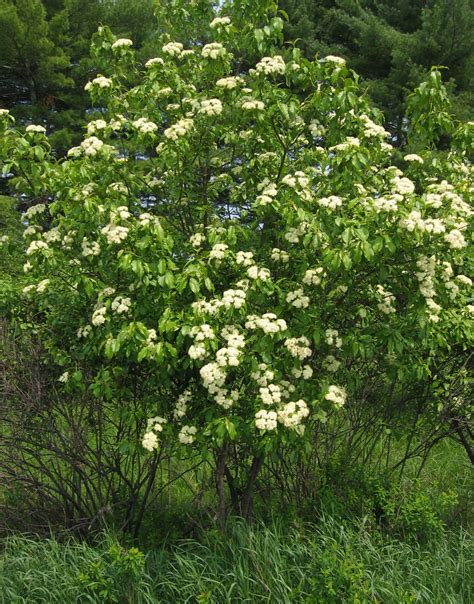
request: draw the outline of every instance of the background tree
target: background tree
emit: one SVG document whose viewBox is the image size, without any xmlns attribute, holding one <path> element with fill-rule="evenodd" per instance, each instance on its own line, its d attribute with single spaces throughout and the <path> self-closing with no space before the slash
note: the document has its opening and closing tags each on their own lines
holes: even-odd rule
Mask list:
<svg viewBox="0 0 474 604">
<path fill-rule="evenodd" d="M 405 100 L 408 91 L 419 84 L 432 65 L 441 65 L 449 68 L 443 73 L 454 101 L 453 110 L 459 117 L 470 119 L 474 111 L 472 91 L 474 74 L 474 40 L 472 34 L 474 21 L 473 0 L 392 1 L 384 0 L 282 0 L 281 7 L 289 14 L 289 20 L 285 27 L 286 40 L 298 40 L 297 44 L 309 57 L 317 52 L 321 54 L 340 54 L 348 60 L 348 64 L 361 75 L 370 94 L 376 103 L 385 112 L 388 128 L 397 138 L 399 146 L 405 143 L 403 117 Z"/>
</svg>

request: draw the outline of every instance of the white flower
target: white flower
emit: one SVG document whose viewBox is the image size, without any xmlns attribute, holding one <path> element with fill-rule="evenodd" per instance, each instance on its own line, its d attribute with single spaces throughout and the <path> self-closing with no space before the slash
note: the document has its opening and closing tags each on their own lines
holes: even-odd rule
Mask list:
<svg viewBox="0 0 474 604">
<path fill-rule="evenodd" d="M 391 314 L 397 312 L 394 306 L 396 300 L 392 293 L 379 284 L 376 287 L 376 291 L 381 301 L 377 305 L 378 309 L 385 314 Z"/>
<path fill-rule="evenodd" d="M 225 57 L 226 51 L 223 45 L 219 43 L 214 42 L 205 45 L 202 49 L 201 53 L 203 58 L 216 59 L 220 57 Z"/>
<path fill-rule="evenodd" d="M 424 162 L 424 161 L 419 155 L 415 154 L 408 154 L 404 156 L 404 159 L 409 162 L 417 162 L 421 164 L 425 163 Z"/>
<path fill-rule="evenodd" d="M 26 132 L 30 133 L 39 133 L 43 134 L 46 133 L 46 129 L 43 126 L 39 125 L 35 125 L 31 124 L 26 127 Z"/>
<path fill-rule="evenodd" d="M 275 411 L 259 410 L 255 415 L 255 424 L 258 429 L 264 431 L 271 431 L 277 429 L 277 414 Z"/>
<path fill-rule="evenodd" d="M 41 203 L 33 206 L 32 206 L 25 211 L 24 216 L 25 218 L 29 219 L 38 214 L 40 214 L 46 211 L 46 205 Z"/>
<path fill-rule="evenodd" d="M 184 425 L 182 428 L 178 436 L 179 442 L 183 444 L 192 444 L 195 438 L 195 434 L 197 433 L 197 428 L 193 426 Z"/>
<path fill-rule="evenodd" d="M 213 29 L 225 26 L 230 25 L 231 21 L 230 17 L 224 16 L 222 17 L 217 17 L 213 19 L 209 25 L 210 28 Z"/>
<path fill-rule="evenodd" d="M 225 258 L 225 254 L 228 247 L 226 244 L 215 244 L 212 248 L 209 255 L 209 260 L 221 260 Z"/>
<path fill-rule="evenodd" d="M 38 252 L 40 252 L 49 248 L 48 244 L 40 240 L 35 240 L 30 243 L 30 244 L 27 250 L 26 251 L 26 255 L 29 256 Z"/>
<path fill-rule="evenodd" d="M 292 356 L 301 360 L 303 360 L 308 357 L 313 353 L 309 347 L 309 340 L 304 336 L 302 336 L 298 338 L 290 338 L 285 341 L 285 346 L 290 354 Z"/>
<path fill-rule="evenodd" d="M 263 57 L 260 62 L 256 65 L 256 69 L 257 73 L 263 73 L 267 75 L 276 73 L 279 74 L 284 74 L 286 69 L 286 65 L 281 55 L 277 55 L 272 57 Z"/>
<path fill-rule="evenodd" d="M 341 362 L 336 359 L 333 355 L 329 355 L 324 359 L 323 364 L 323 368 L 327 371 L 331 372 L 332 373 L 336 372 L 339 368 L 341 364 Z"/>
<path fill-rule="evenodd" d="M 169 42 L 162 47 L 162 51 L 167 54 L 171 56 L 179 56 L 182 54 L 183 50 L 183 44 L 178 42 Z"/>
<path fill-rule="evenodd" d="M 156 449 L 158 448 L 158 437 L 156 433 L 152 431 L 146 433 L 145 434 L 142 441 L 142 446 L 146 449 L 151 452 Z"/>
<path fill-rule="evenodd" d="M 253 257 L 253 253 L 251 252 L 238 251 L 236 255 L 236 262 L 237 264 L 241 264 L 245 267 L 254 265 Z"/>
<path fill-rule="evenodd" d="M 270 279 L 270 272 L 268 269 L 264 268 L 260 268 L 255 265 L 254 265 L 247 269 L 247 275 L 252 279 L 259 279 L 262 281 L 266 281 Z"/>
<path fill-rule="evenodd" d="M 143 117 L 132 122 L 132 126 L 144 134 L 154 133 L 159 127 L 154 123 Z"/>
<path fill-rule="evenodd" d="M 191 118 L 183 118 L 176 123 L 171 126 L 164 131 L 164 136 L 169 139 L 176 140 L 181 137 L 186 135 L 193 127 L 194 123 Z"/>
<path fill-rule="evenodd" d="M 133 44 L 132 40 L 125 38 L 120 38 L 115 41 L 112 45 L 112 49 L 114 49 L 126 47 L 131 47 Z"/>
<path fill-rule="evenodd" d="M 341 348 L 343 343 L 341 337 L 339 337 L 339 333 L 338 330 L 334 329 L 328 329 L 325 331 L 326 341 L 329 345 L 333 345 L 337 348 Z"/>
<path fill-rule="evenodd" d="M 145 64 L 145 68 L 150 68 L 156 65 L 160 65 L 160 66 L 164 65 L 164 63 L 163 59 L 159 57 L 149 59 Z"/>
<path fill-rule="evenodd" d="M 216 81 L 216 86 L 222 88 L 228 89 L 230 90 L 234 89 L 238 86 L 243 84 L 244 82 L 243 78 L 236 76 L 230 76 L 228 77 L 222 78 Z"/>
<path fill-rule="evenodd" d="M 223 109 L 222 103 L 219 99 L 214 98 L 210 99 L 201 101 L 199 112 L 211 116 L 218 115 L 222 113 Z"/>
<path fill-rule="evenodd" d="M 87 138 L 82 142 L 80 146 L 83 151 L 85 155 L 90 156 L 96 155 L 99 151 L 103 149 L 105 145 L 103 141 L 94 136 L 92 136 Z"/>
<path fill-rule="evenodd" d="M 399 178 L 401 177 L 396 177 L 391 181 L 393 187 L 394 187 L 395 191 L 402 195 L 410 194 L 415 191 L 415 186 L 413 182 L 409 179 L 405 177 Z"/>
<path fill-rule="evenodd" d="M 328 197 L 322 198 L 318 200 L 318 204 L 323 207 L 325 207 L 333 211 L 342 206 L 342 199 L 337 196 L 333 195 Z"/>
<path fill-rule="evenodd" d="M 118 296 L 113 301 L 111 305 L 111 309 L 117 314 L 125 314 L 129 312 L 131 305 L 131 298 Z"/>
<path fill-rule="evenodd" d="M 89 242 L 87 238 L 84 237 L 81 244 L 82 251 L 82 255 L 85 257 L 91 256 L 95 256 L 99 255 L 101 250 L 100 245 L 96 242 Z"/>
<path fill-rule="evenodd" d="M 85 86 L 85 90 L 87 91 L 91 89 L 93 87 L 106 88 L 110 88 L 113 84 L 112 80 L 103 76 L 99 76 L 94 79 L 86 84 Z"/>
<path fill-rule="evenodd" d="M 307 308 L 309 305 L 309 297 L 304 295 L 303 289 L 298 289 L 288 293 L 286 297 L 286 301 L 292 305 L 297 308 Z"/>
<path fill-rule="evenodd" d="M 206 236 L 201 233 L 194 233 L 189 239 L 190 242 L 193 247 L 197 249 L 197 248 L 201 247 L 202 243 L 205 241 L 205 237 Z"/>
<path fill-rule="evenodd" d="M 271 259 L 275 262 L 288 263 L 289 261 L 289 254 L 285 251 L 278 248 L 273 248 L 271 254 Z"/>
<path fill-rule="evenodd" d="M 305 401 L 301 399 L 295 402 L 288 402 L 278 413 L 278 421 L 288 428 L 295 428 L 299 427 L 303 419 L 309 415 L 309 410 Z"/>
<path fill-rule="evenodd" d="M 449 233 L 445 235 L 444 240 L 449 244 L 451 248 L 456 249 L 460 249 L 467 246 L 467 244 L 463 235 L 458 229 L 452 229 Z"/>
<path fill-rule="evenodd" d="M 346 391 L 342 388 L 335 385 L 330 385 L 327 394 L 325 395 L 325 399 L 333 402 L 337 408 L 341 408 L 345 403 L 347 396 Z"/>
<path fill-rule="evenodd" d="M 305 274 L 302 280 L 304 284 L 309 285 L 319 285 L 324 275 L 324 270 L 322 267 L 318 267 L 318 268 L 306 270 Z"/>
<path fill-rule="evenodd" d="M 92 316 L 91 323 L 95 326 L 99 326 L 105 323 L 106 319 L 105 317 L 106 313 L 106 308 L 105 306 L 101 306 L 95 310 Z"/>
<path fill-rule="evenodd" d="M 337 66 L 343 66 L 346 64 L 346 60 L 344 58 L 337 56 L 332 55 L 328 55 L 322 59 L 321 58 L 321 62 L 324 62 L 331 63 Z"/>
<path fill-rule="evenodd" d="M 242 103 L 241 107 L 245 110 L 251 111 L 252 110 L 257 110 L 261 111 L 265 108 L 265 104 L 261 101 L 255 100 L 247 100 Z"/>
<path fill-rule="evenodd" d="M 61 374 L 61 375 L 58 379 L 59 382 L 63 383 L 67 383 L 69 379 L 69 373 L 70 372 L 66 371 Z"/>
<path fill-rule="evenodd" d="M 232 307 L 238 309 L 242 308 L 244 306 L 246 298 L 246 292 L 240 289 L 230 289 L 223 292 L 222 305 L 227 309 Z"/>
<path fill-rule="evenodd" d="M 267 334 L 278 333 L 287 330 L 287 325 L 284 319 L 278 319 L 274 313 L 265 313 L 260 317 L 256 315 L 247 315 L 245 325 L 246 329 L 254 330 L 258 328 L 263 330 Z"/>
<path fill-rule="evenodd" d="M 107 239 L 108 244 L 120 243 L 126 239 L 128 235 L 129 229 L 125 227 L 113 224 L 109 224 L 101 229 L 101 232 Z"/>
</svg>

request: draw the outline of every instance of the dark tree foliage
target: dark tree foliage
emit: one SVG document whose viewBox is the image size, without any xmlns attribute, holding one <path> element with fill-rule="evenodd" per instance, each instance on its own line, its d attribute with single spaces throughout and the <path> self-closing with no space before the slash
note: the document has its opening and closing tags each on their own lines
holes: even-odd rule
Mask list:
<svg viewBox="0 0 474 604">
<path fill-rule="evenodd" d="M 350 67 L 354 69 L 362 76 L 373 99 L 386 115 L 388 128 L 397 136 L 400 144 L 404 143 L 402 118 L 407 92 L 417 86 L 433 65 L 445 66 L 444 76 L 453 100 L 453 110 L 460 118 L 471 119 L 474 114 L 474 0 L 283 0 L 280 4 L 289 17 L 285 30 L 286 40 L 295 42 L 309 56 L 316 54 L 338 54 L 347 59 Z"/>
</svg>

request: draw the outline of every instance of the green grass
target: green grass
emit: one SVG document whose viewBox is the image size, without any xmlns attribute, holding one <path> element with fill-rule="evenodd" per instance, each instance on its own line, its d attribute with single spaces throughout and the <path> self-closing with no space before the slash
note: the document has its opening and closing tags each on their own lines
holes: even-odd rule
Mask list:
<svg viewBox="0 0 474 604">
<path fill-rule="evenodd" d="M 95 547 L 74 541 L 62 544 L 53 539 L 39 541 L 23 536 L 12 536 L 5 540 L 0 565 L 0 597 L 5 604 L 94 602 L 173 603 L 210 603 L 214 604 L 263 602 L 272 603 L 301 602 L 312 604 L 380 602 L 384 604 L 420 602 L 432 604 L 472 603 L 474 599 L 473 543 L 464 532 L 444 532 L 422 546 L 384 538 L 378 529 L 368 522 L 346 523 L 324 515 L 319 524 L 285 528 L 277 523 L 271 526 L 232 524 L 225 536 L 213 530 L 202 534 L 199 539 L 182 541 L 172 546 L 151 550 L 145 557 L 137 550 L 123 548 L 111 537 L 104 537 Z"/>
</svg>

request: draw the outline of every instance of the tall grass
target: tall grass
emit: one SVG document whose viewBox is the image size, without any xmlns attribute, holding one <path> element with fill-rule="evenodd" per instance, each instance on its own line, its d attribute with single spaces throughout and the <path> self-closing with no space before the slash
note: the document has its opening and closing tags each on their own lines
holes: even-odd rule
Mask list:
<svg viewBox="0 0 474 604">
<path fill-rule="evenodd" d="M 174 546 L 150 551 L 144 560 L 136 550 L 123 549 L 109 536 L 94 547 L 73 541 L 61 545 L 53 539 L 38 541 L 28 537 L 14 536 L 5 540 L 0 566 L 0 599 L 7 604 L 96 602 L 143 603 L 251 603 L 256 602 L 281 604 L 295 602 L 314 604 L 379 602 L 385 604 L 423 603 L 436 604 L 471 604 L 474 600 L 474 553 L 472 543 L 464 532 L 441 534 L 423 546 L 387 539 L 371 525 L 363 522 L 347 524 L 327 515 L 316 525 L 284 528 L 277 523 L 271 526 L 232 524 L 225 535 L 212 531 L 202 534 L 199 540 L 185 540 Z"/>
</svg>

